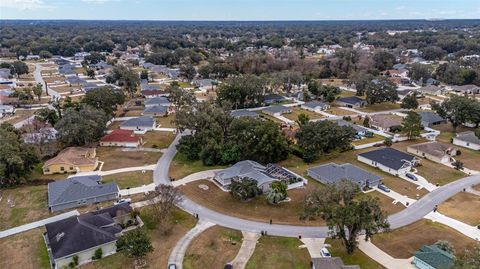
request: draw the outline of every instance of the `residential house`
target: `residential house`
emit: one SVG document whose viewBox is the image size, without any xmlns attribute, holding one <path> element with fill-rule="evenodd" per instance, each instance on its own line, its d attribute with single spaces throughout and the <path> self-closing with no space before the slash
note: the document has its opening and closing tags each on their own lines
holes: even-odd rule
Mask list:
<svg viewBox="0 0 480 269">
<path fill-rule="evenodd" d="M 119 189 L 116 183 L 110 183 L 102 184 L 100 175 L 91 175 L 89 176 L 77 176 L 68 178 L 64 180 L 59 180 L 48 183 L 48 203 L 49 209 L 53 212 L 66 209 L 103 202 L 103 201 L 116 200 L 119 196 Z"/>
<path fill-rule="evenodd" d="M 359 136 L 365 136 L 370 132 L 369 129 L 368 129 L 364 127 L 342 119 L 338 119 L 340 120 L 334 120 L 333 122 L 339 126 L 347 126 L 352 128 L 356 131 L 356 135 Z"/>
<path fill-rule="evenodd" d="M 110 255 L 116 253 L 116 245 L 117 237 L 121 235 L 123 222 L 119 221 L 121 219 L 130 219 L 129 215 L 132 210 L 130 206 L 125 204 L 117 205 L 94 212 L 91 212 L 50 223 L 45 225 L 46 230 L 44 237 L 52 268 L 56 269 L 65 268 L 69 268 L 69 264 L 73 261 L 74 257 L 78 257 L 78 265 L 82 265 L 91 261 L 97 249 L 102 249 L 102 256 L 105 257 Z"/>
<path fill-rule="evenodd" d="M 0 68 L 0 79 L 3 80 L 7 80 L 11 78 L 12 77 L 11 70 L 8 68 Z"/>
<path fill-rule="evenodd" d="M 383 171 L 391 174 L 396 176 L 405 174 L 408 172 L 417 164 L 418 160 L 415 156 L 405 153 L 389 147 L 384 148 L 362 153 L 357 155 L 357 160 L 361 162 L 365 163 L 371 166 L 376 167 Z"/>
<path fill-rule="evenodd" d="M 368 172 L 353 165 L 349 163 L 341 164 L 330 163 L 318 166 L 307 169 L 307 174 L 314 179 L 324 184 L 336 184 L 343 180 L 347 180 L 357 185 L 362 189 L 367 188 L 378 185 L 381 181 L 381 177 L 374 174 Z"/>
<path fill-rule="evenodd" d="M 152 131 L 155 127 L 156 126 L 156 122 L 154 118 L 146 116 L 142 117 L 138 117 L 129 119 L 120 124 L 120 129 L 125 130 L 132 130 L 136 132 L 137 133 L 144 133 L 148 131 Z"/>
<path fill-rule="evenodd" d="M 472 84 L 468 84 L 470 85 L 452 86 L 450 86 L 451 89 L 456 92 L 466 94 L 479 94 L 480 92 L 480 87 Z"/>
<path fill-rule="evenodd" d="M 59 65 L 58 69 L 59 73 L 59 74 L 64 75 L 77 75 L 77 72 L 73 69 L 75 69 L 75 65 L 69 64 L 62 64 L 64 65 Z"/>
<path fill-rule="evenodd" d="M 5 116 L 8 115 L 13 115 L 15 112 L 15 108 L 11 105 L 2 105 L 0 102 L 0 118 Z"/>
<path fill-rule="evenodd" d="M 367 104 L 366 100 L 360 98 L 356 96 L 352 96 L 348 97 L 341 97 L 336 100 L 336 105 L 337 103 L 340 107 L 341 106 L 352 108 L 359 108 L 364 106 Z"/>
<path fill-rule="evenodd" d="M 165 97 L 156 97 L 152 98 L 148 98 L 146 101 L 145 99 L 145 107 L 160 106 L 164 106 L 169 107 L 173 104 Z"/>
<path fill-rule="evenodd" d="M 102 61 L 94 65 L 95 69 L 96 69 L 98 74 L 107 74 L 111 72 L 113 68 L 113 66 L 109 64 L 104 61 Z"/>
<path fill-rule="evenodd" d="M 357 265 L 345 265 L 340 257 L 319 257 L 315 258 L 312 258 L 312 269 L 359 269 L 361 268 Z"/>
<path fill-rule="evenodd" d="M 406 69 L 390 69 L 388 70 L 387 70 L 380 72 L 380 75 L 386 77 L 406 78 L 408 78 L 408 70 Z"/>
<path fill-rule="evenodd" d="M 435 245 L 426 245 L 422 247 L 414 254 L 414 258 L 412 262 L 417 268 L 422 269 L 445 269 L 452 268 L 454 264 L 454 259 L 456 258 L 452 254 L 441 249 Z"/>
<path fill-rule="evenodd" d="M 286 98 L 280 95 L 276 94 L 269 94 L 265 96 L 264 97 L 264 102 L 265 104 L 269 104 L 280 103 L 286 100 Z"/>
<path fill-rule="evenodd" d="M 96 156 L 96 149 L 94 148 L 72 147 L 68 147 L 57 154 L 57 156 L 46 161 L 43 166 L 43 174 L 68 173 L 94 171 L 98 166 L 99 162 Z"/>
<path fill-rule="evenodd" d="M 27 55 L 25 59 L 28 60 L 39 60 L 40 58 L 40 56 L 38 55 L 29 54 L 31 55 Z"/>
<path fill-rule="evenodd" d="M 84 58 L 91 55 L 89 54 L 91 53 L 85 52 L 78 52 L 74 54 L 74 60 L 82 62 L 80 61 L 84 61 Z"/>
<path fill-rule="evenodd" d="M 230 185 L 233 181 L 247 179 L 251 179 L 256 181 L 259 188 L 265 192 L 270 190 L 271 184 L 275 181 L 284 181 L 287 185 L 302 182 L 303 178 L 288 170 L 275 164 L 269 164 L 264 166 L 254 161 L 246 160 L 237 163 L 228 168 L 215 172 L 213 179 L 222 187 L 228 189 Z M 303 183 L 298 185 L 303 187 Z"/>
<path fill-rule="evenodd" d="M 206 92 L 212 90 L 214 90 L 214 88 L 217 82 L 215 80 L 209 79 L 194 79 L 196 80 L 192 80 L 192 83 L 195 87 L 200 89 L 201 91 Z"/>
<path fill-rule="evenodd" d="M 151 90 L 147 89 L 141 91 L 142 96 L 148 99 L 150 98 L 161 97 L 165 97 L 169 95 L 169 92 L 164 90 L 158 89 Z"/>
<path fill-rule="evenodd" d="M 421 119 L 422 126 L 425 127 L 430 127 L 441 124 L 448 122 L 444 118 L 440 117 L 437 113 L 428 111 L 424 111 L 422 112 L 417 112 L 418 115 L 420 115 Z"/>
<path fill-rule="evenodd" d="M 156 105 L 158 106 L 154 106 L 146 107 L 143 111 L 142 115 L 147 116 L 153 116 L 151 117 L 160 116 L 164 116 L 168 115 L 168 107 L 166 106 L 160 105 Z"/>
<path fill-rule="evenodd" d="M 284 106 L 280 105 L 275 105 L 277 106 L 271 106 L 263 109 L 262 112 L 264 113 L 275 117 L 276 116 L 280 116 L 283 114 L 288 113 L 292 113 L 292 109 L 289 107 Z"/>
<path fill-rule="evenodd" d="M 473 131 L 465 131 L 467 132 L 458 133 L 456 137 L 454 137 L 452 142 L 453 144 L 475 150 L 480 150 L 480 140 L 475 134 Z"/>
<path fill-rule="evenodd" d="M 383 131 L 389 131 L 391 127 L 401 125 L 403 119 L 399 116 L 391 114 L 376 114 L 370 116 L 370 126 Z"/>
<path fill-rule="evenodd" d="M 313 100 L 315 101 L 310 101 L 305 103 L 301 105 L 301 108 L 307 110 L 311 111 L 318 112 L 322 111 L 327 110 L 330 108 L 330 105 L 319 101 Z"/>
<path fill-rule="evenodd" d="M 256 112 L 245 109 L 240 109 L 242 110 L 235 110 L 231 111 L 230 115 L 235 118 L 240 118 L 244 117 L 253 118 L 258 118 L 259 116 Z"/>
<path fill-rule="evenodd" d="M 127 130 L 117 129 L 115 130 L 101 138 L 100 142 L 100 146 L 107 146 L 124 147 L 135 148 L 140 146 L 143 144 L 143 140 L 141 136 L 135 134 L 133 130 Z"/>
<path fill-rule="evenodd" d="M 69 86 L 80 86 L 86 84 L 87 82 L 86 80 L 77 76 L 69 76 L 65 79 Z"/>
<path fill-rule="evenodd" d="M 434 141 L 429 142 L 411 145 L 407 147 L 407 152 L 411 153 L 429 160 L 439 163 L 448 163 L 451 161 L 451 157 L 456 156 L 458 150 L 455 148 L 449 145 Z"/>
<path fill-rule="evenodd" d="M 422 87 L 418 89 L 414 90 L 417 92 L 423 95 L 427 94 L 434 95 L 439 95 L 443 94 L 444 90 L 444 88 L 436 86 L 437 85 L 427 85 L 429 86 Z"/>
</svg>

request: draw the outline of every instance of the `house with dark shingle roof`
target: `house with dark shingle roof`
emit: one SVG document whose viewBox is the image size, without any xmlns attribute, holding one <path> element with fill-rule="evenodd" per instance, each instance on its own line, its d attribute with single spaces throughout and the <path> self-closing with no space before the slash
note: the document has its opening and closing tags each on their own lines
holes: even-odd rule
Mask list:
<svg viewBox="0 0 480 269">
<path fill-rule="evenodd" d="M 436 113 L 434 112 L 426 111 L 422 111 L 424 112 L 417 112 L 418 115 L 420 115 L 421 119 L 422 126 L 425 127 L 430 127 L 436 125 L 437 125 L 448 122 L 443 118 Z"/>
<path fill-rule="evenodd" d="M 343 180 L 347 180 L 358 185 L 362 189 L 368 187 L 377 186 L 381 181 L 381 177 L 366 171 L 355 166 L 349 163 L 341 164 L 329 163 L 326 164 L 310 168 L 307 170 L 307 174 L 314 179 L 324 184 L 336 184 Z"/>
<path fill-rule="evenodd" d="M 384 148 L 362 153 L 357 155 L 357 160 L 371 166 L 376 167 L 383 171 L 391 174 L 396 176 L 400 175 L 404 175 L 411 170 L 414 165 L 418 162 L 418 159 L 414 156 L 392 148 L 388 147 Z"/>
<path fill-rule="evenodd" d="M 132 210 L 130 206 L 126 204 L 120 204 L 97 211 L 71 217 L 51 223 L 45 225 L 46 230 L 44 237 L 52 268 L 67 268 L 72 261 L 74 256 L 78 257 L 78 265 L 82 265 L 91 261 L 97 249 L 102 249 L 102 257 L 116 253 L 116 246 L 117 236 L 121 235 L 122 230 L 121 224 L 123 223 L 122 218 L 126 219 L 129 218 L 129 214 Z"/>
<path fill-rule="evenodd" d="M 301 105 L 301 108 L 307 110 L 315 112 L 323 111 L 329 109 L 331 105 L 315 100 L 307 102 Z"/>
<path fill-rule="evenodd" d="M 119 189 L 116 183 L 111 183 L 101 184 L 101 177 L 98 175 L 91 175 L 89 176 L 77 176 L 48 183 L 48 204 L 49 208 L 52 212 L 96 203 L 111 200 L 115 200 L 119 197 L 118 193 Z"/>
<path fill-rule="evenodd" d="M 277 106 L 271 106 L 263 109 L 262 112 L 269 115 L 274 116 L 280 116 L 283 114 L 288 113 L 292 113 L 292 109 L 289 107 L 284 106 L 280 105 L 275 105 Z"/>
<path fill-rule="evenodd" d="M 336 100 L 336 104 L 340 105 L 341 106 L 352 108 L 357 108 L 365 106 L 367 104 L 366 100 L 360 98 L 356 96 L 351 96 L 349 97 L 341 97 Z"/>
<path fill-rule="evenodd" d="M 145 107 L 160 106 L 167 106 L 167 107 L 171 106 L 171 102 L 165 97 L 155 97 L 153 98 L 149 98 L 146 100 L 145 101 Z"/>
<path fill-rule="evenodd" d="M 412 262 L 417 268 L 422 269 L 445 269 L 452 268 L 454 264 L 454 259 L 456 258 L 452 254 L 445 251 L 441 249 L 435 245 L 426 245 L 422 247 L 414 254 L 414 258 Z"/>
<path fill-rule="evenodd" d="M 244 117 L 253 118 L 258 118 L 259 116 L 256 112 L 247 110 L 246 109 L 242 109 L 240 110 L 235 110 L 231 111 L 230 115 L 235 118 L 240 118 Z"/>
<path fill-rule="evenodd" d="M 454 137 L 452 142 L 455 146 L 456 145 L 468 148 L 475 150 L 480 150 L 480 138 L 477 137 L 473 131 L 465 131 L 467 132 L 458 133 L 456 137 Z"/>
<path fill-rule="evenodd" d="M 166 116 L 168 113 L 168 107 L 166 106 L 160 105 L 156 105 L 158 106 L 154 106 L 146 107 L 143 111 L 142 115 L 147 116 L 153 116 L 151 117 L 158 116 Z"/>
</svg>

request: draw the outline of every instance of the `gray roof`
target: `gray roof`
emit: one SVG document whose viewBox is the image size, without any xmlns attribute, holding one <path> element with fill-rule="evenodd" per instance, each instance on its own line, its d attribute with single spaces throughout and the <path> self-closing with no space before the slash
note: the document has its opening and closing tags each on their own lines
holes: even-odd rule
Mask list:
<svg viewBox="0 0 480 269">
<path fill-rule="evenodd" d="M 160 90 L 160 85 L 145 84 L 141 84 L 141 91 L 150 90 Z"/>
<path fill-rule="evenodd" d="M 304 106 L 314 109 L 317 107 L 321 107 L 322 108 L 328 106 L 328 104 L 315 100 L 311 101 L 310 101 L 303 104 L 303 106 Z"/>
<path fill-rule="evenodd" d="M 254 161 L 246 160 L 245 161 L 241 161 L 235 164 L 230 167 L 220 171 L 215 174 L 215 178 L 216 177 L 220 179 L 225 180 L 233 178 L 248 178 L 256 180 L 258 185 L 268 182 L 276 180 L 277 179 L 269 175 L 265 171 L 266 167 Z"/>
<path fill-rule="evenodd" d="M 167 106 L 153 106 L 147 108 L 142 112 L 145 114 L 167 114 Z"/>
<path fill-rule="evenodd" d="M 436 113 L 426 111 L 428 112 L 417 112 L 418 115 L 420 115 L 422 123 L 432 124 L 435 123 L 441 122 L 445 120 Z"/>
<path fill-rule="evenodd" d="M 316 269 L 359 269 L 361 268 L 357 265 L 344 265 L 344 264 L 340 257 L 322 257 L 320 258 L 314 258 L 313 257 L 312 262 Z"/>
<path fill-rule="evenodd" d="M 380 149 L 371 151 L 359 154 L 361 156 L 395 170 L 399 170 L 406 162 L 413 162 L 416 158 L 415 156 L 405 153 L 389 147 Z"/>
<path fill-rule="evenodd" d="M 356 96 L 352 96 L 348 97 L 341 97 L 337 99 L 337 101 L 345 103 L 354 105 L 357 104 L 366 103 L 366 101 L 365 100 L 360 98 Z"/>
<path fill-rule="evenodd" d="M 132 118 L 125 121 L 121 124 L 121 127 L 151 127 L 154 125 L 155 121 L 152 117 L 135 117 L 137 118 Z"/>
<path fill-rule="evenodd" d="M 345 126 L 352 127 L 357 133 L 362 132 L 368 131 L 368 129 L 364 127 L 358 125 L 344 120 L 342 119 L 338 120 L 333 121 L 338 125 L 341 126 Z"/>
<path fill-rule="evenodd" d="M 264 112 L 275 114 L 276 113 L 284 113 L 291 110 L 291 108 L 280 105 L 276 105 L 278 106 L 270 106 L 266 108 L 263 109 Z"/>
<path fill-rule="evenodd" d="M 374 174 L 368 172 L 353 165 L 349 163 L 341 164 L 330 163 L 307 169 L 309 175 L 315 179 L 325 183 L 334 184 L 339 182 L 344 179 L 346 179 L 361 186 L 365 186 L 368 181 L 370 185 L 375 185 L 379 183 L 381 177 Z"/>
<path fill-rule="evenodd" d="M 230 115 L 235 118 L 246 117 L 256 118 L 260 116 L 256 113 L 257 112 L 246 110 L 247 109 L 243 109 L 241 110 L 237 110 L 231 111 Z"/>
<path fill-rule="evenodd" d="M 475 134 L 473 131 L 465 131 L 467 132 L 458 133 L 456 137 L 455 138 L 462 141 L 468 142 L 474 144 L 480 145 L 480 140 Z"/>
<path fill-rule="evenodd" d="M 443 89 L 435 85 L 427 85 L 429 86 L 422 87 L 418 89 L 414 90 L 419 92 L 422 93 L 434 94 L 437 93 L 437 92 L 442 90 Z"/>
<path fill-rule="evenodd" d="M 132 210 L 123 205 L 117 205 L 105 209 L 76 216 L 51 223 L 45 225 L 46 229 L 46 235 L 53 258 L 57 259 L 108 243 L 116 241 L 116 235 L 122 231 L 122 228 L 114 222 L 113 218 L 119 215 L 126 214 Z"/>
<path fill-rule="evenodd" d="M 171 104 L 171 102 L 165 97 L 153 97 L 155 98 L 150 98 L 145 101 L 145 106 L 162 105 L 166 106 L 170 106 Z"/>
<path fill-rule="evenodd" d="M 84 79 L 76 76 L 71 76 L 66 78 L 66 81 L 71 84 L 84 84 L 88 82 Z"/>
<path fill-rule="evenodd" d="M 48 184 L 48 202 L 49 206 L 59 205 L 93 197 L 101 196 L 118 193 L 119 188 L 116 183 L 100 184 L 101 180 L 101 177 L 97 175 L 93 175 L 89 176 L 79 176 L 73 177 L 63 180 L 52 182 Z"/>
</svg>

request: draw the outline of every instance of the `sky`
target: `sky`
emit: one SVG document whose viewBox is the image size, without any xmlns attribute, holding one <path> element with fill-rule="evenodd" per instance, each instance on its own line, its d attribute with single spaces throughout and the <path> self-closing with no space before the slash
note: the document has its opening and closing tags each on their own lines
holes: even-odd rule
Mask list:
<svg viewBox="0 0 480 269">
<path fill-rule="evenodd" d="M 391 19 L 425 19 L 432 18 L 455 19 L 480 19 L 480 0 L 0 0 L 0 19 L 56 19 L 107 20 L 246 20 L 368 20 Z"/>
</svg>

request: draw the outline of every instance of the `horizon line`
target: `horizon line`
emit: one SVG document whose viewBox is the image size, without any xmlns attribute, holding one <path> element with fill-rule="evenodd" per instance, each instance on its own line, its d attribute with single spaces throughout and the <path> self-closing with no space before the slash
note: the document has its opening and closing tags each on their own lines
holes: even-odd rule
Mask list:
<svg viewBox="0 0 480 269">
<path fill-rule="evenodd" d="M 376 19 L 320 19 L 316 20 L 306 19 L 284 19 L 286 20 L 278 19 L 274 19 L 266 20 L 261 19 L 243 20 L 212 20 L 180 19 L 170 19 L 166 20 L 158 19 L 76 19 L 74 18 L 70 19 L 62 18 L 54 19 L 56 18 L 48 19 L 34 19 L 28 18 L 24 19 L 8 18 L 0 18 L 0 21 L 123 21 L 140 22 L 144 21 L 165 22 L 309 22 L 350 21 L 429 21 L 433 22 L 438 21 L 447 21 L 470 20 L 480 20 L 480 18 L 406 18 Z"/>
</svg>

